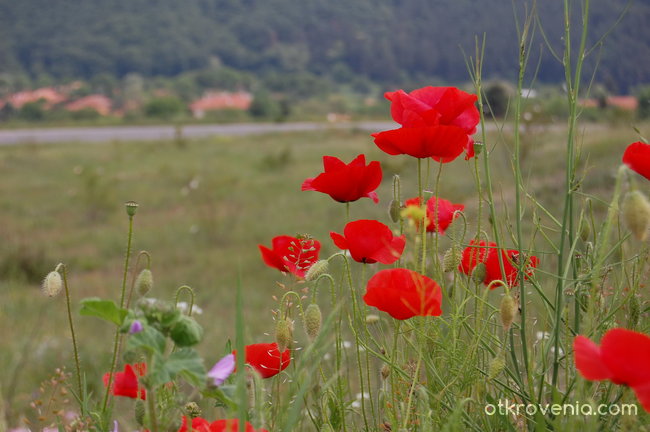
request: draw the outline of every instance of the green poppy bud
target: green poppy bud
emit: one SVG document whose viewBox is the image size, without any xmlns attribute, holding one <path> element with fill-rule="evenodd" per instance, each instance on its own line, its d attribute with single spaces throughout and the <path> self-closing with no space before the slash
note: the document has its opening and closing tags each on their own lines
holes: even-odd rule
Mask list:
<svg viewBox="0 0 650 432">
<path fill-rule="evenodd" d="M 399 201 L 392 199 L 389 205 L 389 216 L 392 222 L 396 223 L 400 221 L 401 216 L 400 214 L 402 209 L 401 204 Z"/>
<path fill-rule="evenodd" d="M 508 292 L 502 299 L 500 307 L 500 316 L 504 331 L 508 331 L 514 320 L 517 311 L 517 307 L 513 298 Z"/>
<path fill-rule="evenodd" d="M 490 361 L 488 372 L 488 379 L 492 380 L 499 376 L 505 368 L 505 356 L 501 353 L 500 353 Z"/>
<path fill-rule="evenodd" d="M 135 403 L 134 412 L 134 416 L 136 421 L 138 425 L 143 426 L 144 426 L 145 412 L 146 410 L 144 401 L 140 399 L 138 399 Z"/>
<path fill-rule="evenodd" d="M 153 285 L 153 279 L 152 272 L 148 269 L 143 269 L 139 274 L 136 280 L 135 284 L 136 290 L 140 296 L 144 296 L 152 289 Z"/>
<path fill-rule="evenodd" d="M 316 279 L 321 275 L 327 272 L 330 263 L 326 260 L 319 260 L 311 266 L 308 270 L 305 275 L 305 281 L 312 281 Z"/>
<path fill-rule="evenodd" d="M 287 348 L 291 348 L 293 341 L 293 325 L 290 320 L 284 319 L 278 319 L 276 323 L 275 332 L 275 338 L 280 352 L 284 352 Z"/>
<path fill-rule="evenodd" d="M 449 249 L 445 252 L 443 259 L 443 272 L 450 272 L 456 269 L 460 265 L 462 258 L 462 251 L 458 247 L 454 245 Z"/>
<path fill-rule="evenodd" d="M 322 315 L 321 311 L 319 307 L 316 303 L 311 303 L 306 309 L 304 313 L 304 323 L 305 331 L 310 339 L 313 340 L 317 337 L 320 332 L 322 324 Z"/>
<path fill-rule="evenodd" d="M 63 286 L 63 281 L 61 275 L 58 271 L 52 271 L 46 276 L 43 282 L 42 286 L 42 290 L 44 294 L 50 297 L 54 297 L 62 290 Z"/>
<path fill-rule="evenodd" d="M 472 279 L 477 283 L 481 283 L 485 280 L 487 271 L 484 263 L 478 263 L 475 267 L 471 275 Z"/>
<path fill-rule="evenodd" d="M 637 240 L 642 241 L 646 241 L 650 227 L 650 204 L 644 194 L 639 191 L 632 191 L 627 193 L 624 199 L 622 207 L 623 217 L 628 227 Z"/>
</svg>

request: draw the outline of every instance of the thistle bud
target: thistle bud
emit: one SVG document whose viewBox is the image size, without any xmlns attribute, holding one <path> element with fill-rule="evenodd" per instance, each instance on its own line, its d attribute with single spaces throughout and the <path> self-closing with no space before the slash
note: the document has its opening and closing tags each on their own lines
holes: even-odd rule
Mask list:
<svg viewBox="0 0 650 432">
<path fill-rule="evenodd" d="M 127 214 L 129 217 L 133 217 L 136 213 L 138 206 L 138 204 L 134 201 L 127 201 L 125 204 Z"/>
<path fill-rule="evenodd" d="M 496 357 L 493 358 L 490 362 L 488 372 L 488 379 L 492 380 L 499 376 L 505 368 L 505 357 L 502 353 L 498 353 Z"/>
<path fill-rule="evenodd" d="M 473 280 L 477 283 L 482 283 L 485 279 L 487 270 L 486 269 L 485 264 L 481 263 L 478 263 L 475 267 L 473 271 L 471 276 Z"/>
<path fill-rule="evenodd" d="M 143 269 L 139 274 L 137 278 L 135 283 L 136 289 L 139 295 L 142 296 L 146 295 L 153 287 L 153 279 L 152 272 L 148 269 Z"/>
<path fill-rule="evenodd" d="M 196 418 L 201 416 L 202 413 L 200 407 L 194 402 L 188 402 L 184 407 L 184 411 L 186 415 L 192 419 Z"/>
<path fill-rule="evenodd" d="M 312 281 L 316 279 L 321 275 L 327 272 L 329 265 L 328 260 L 319 260 L 311 266 L 308 270 L 305 275 L 305 281 Z"/>
<path fill-rule="evenodd" d="M 632 191 L 627 193 L 624 199 L 622 207 L 623 217 L 628 227 L 637 240 L 642 241 L 646 241 L 650 227 L 650 204 L 644 194 L 639 191 Z"/>
<path fill-rule="evenodd" d="M 389 216 L 392 222 L 395 222 L 393 223 L 399 222 L 400 218 L 400 213 L 402 209 L 401 204 L 400 202 L 394 199 L 390 201 L 388 212 L 389 212 Z"/>
<path fill-rule="evenodd" d="M 517 311 L 517 307 L 513 298 L 508 292 L 502 299 L 500 307 L 500 316 L 504 331 L 508 331 L 514 320 Z"/>
<path fill-rule="evenodd" d="M 42 285 L 42 289 L 44 294 L 50 297 L 54 297 L 62 290 L 63 284 L 61 274 L 57 271 L 51 271 L 45 278 Z"/>
<path fill-rule="evenodd" d="M 145 411 L 146 411 L 144 402 L 140 399 L 138 399 L 135 404 L 134 411 L 134 416 L 136 421 L 138 425 L 143 426 L 144 426 Z"/>
<path fill-rule="evenodd" d="M 281 318 L 277 320 L 275 328 L 275 338 L 280 352 L 284 352 L 287 348 L 291 348 L 293 340 L 293 326 L 290 320 Z"/>
<path fill-rule="evenodd" d="M 462 259 L 462 251 L 458 247 L 454 245 L 449 249 L 445 252 L 443 259 L 443 271 L 448 272 L 452 271 L 457 268 L 460 264 Z"/>
<path fill-rule="evenodd" d="M 322 315 L 321 311 L 319 307 L 316 303 L 311 303 L 306 309 L 304 313 L 304 325 L 305 331 L 310 339 L 313 340 L 317 337 L 320 332 L 322 324 Z"/>
</svg>

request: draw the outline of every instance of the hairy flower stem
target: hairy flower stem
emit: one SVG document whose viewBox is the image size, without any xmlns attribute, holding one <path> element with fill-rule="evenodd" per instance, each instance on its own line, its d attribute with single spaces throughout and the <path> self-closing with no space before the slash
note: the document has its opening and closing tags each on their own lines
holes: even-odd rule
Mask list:
<svg viewBox="0 0 650 432">
<path fill-rule="evenodd" d="M 426 204 L 424 200 L 423 191 L 422 166 L 422 159 L 418 157 L 417 162 L 418 184 L 418 194 L 420 207 L 424 209 L 422 219 L 420 225 L 421 241 L 422 245 L 421 256 L 421 260 L 420 273 L 424 275 L 426 270 L 427 239 L 426 235 L 427 233 L 426 228 L 427 224 L 426 211 Z"/>
<path fill-rule="evenodd" d="M 73 320 L 72 316 L 70 295 L 67 277 L 67 267 L 63 264 L 59 264 L 56 270 L 62 273 L 64 289 L 65 289 L 67 312 L 73 347 L 73 351 L 75 362 L 75 366 L 77 378 L 78 390 L 78 395 L 80 407 L 83 410 L 84 403 L 83 398 L 84 395 L 82 389 L 81 372 L 80 363 L 77 344 Z"/>
<path fill-rule="evenodd" d="M 157 416 L 156 411 L 156 407 L 155 388 L 149 386 L 147 396 L 149 420 L 151 432 L 158 432 Z M 147 363 L 149 367 L 153 368 L 153 361 L 154 363 L 153 355 L 149 355 Z M 191 425 L 192 420 L 190 417 L 189 422 Z"/>
<path fill-rule="evenodd" d="M 109 372 L 107 386 L 102 405 L 102 414 L 106 414 L 111 389 L 114 377 L 113 377 L 117 361 L 117 358 L 120 347 L 120 336 L 119 325 L 116 330 L 115 334 L 112 358 L 110 370 Z M 120 301 L 120 309 L 124 306 L 129 260 L 130 260 L 133 231 L 133 215 L 129 215 L 129 224 L 128 235 L 125 259 L 121 294 Z"/>
</svg>

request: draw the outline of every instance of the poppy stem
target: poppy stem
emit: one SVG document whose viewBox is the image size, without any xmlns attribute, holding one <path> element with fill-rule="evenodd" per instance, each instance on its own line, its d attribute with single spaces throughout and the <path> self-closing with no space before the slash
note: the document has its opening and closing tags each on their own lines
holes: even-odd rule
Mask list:
<svg viewBox="0 0 650 432">
<path fill-rule="evenodd" d="M 426 215 L 426 205 L 424 201 L 423 190 L 422 165 L 422 159 L 418 157 L 417 161 L 418 183 L 418 191 L 419 203 L 420 207 L 424 209 L 422 219 L 420 224 L 421 240 L 422 244 L 421 257 L 421 262 L 420 273 L 424 275 L 426 270 L 426 247 L 427 239 L 426 235 L 427 231 L 427 225 L 428 223 Z"/>
<path fill-rule="evenodd" d="M 67 267 L 62 263 L 57 266 L 56 271 L 59 271 L 62 275 L 66 298 L 66 302 L 68 318 L 71 334 L 77 379 L 79 403 L 81 408 L 83 409 L 83 395 L 81 379 L 81 373 L 79 357 L 76 338 L 71 310 L 71 306 L 70 295 L 67 277 Z"/>
</svg>

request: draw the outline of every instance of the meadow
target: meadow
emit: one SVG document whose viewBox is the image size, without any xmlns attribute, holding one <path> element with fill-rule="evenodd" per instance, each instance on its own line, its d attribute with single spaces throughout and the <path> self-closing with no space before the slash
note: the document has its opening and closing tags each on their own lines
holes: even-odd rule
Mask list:
<svg viewBox="0 0 650 432">
<path fill-rule="evenodd" d="M 177 287 L 186 284 L 194 288 L 201 315 L 193 314 L 205 331 L 199 350 L 208 365 L 219 359 L 236 336 L 236 292 L 241 285 L 246 341 L 273 342 L 275 327 L 273 311 L 282 292 L 275 281 L 286 283 L 290 280 L 263 264 L 257 244 L 269 245 L 274 235 L 306 233 L 322 242 L 321 258 L 339 252 L 329 238 L 329 231 L 342 232 L 347 219 L 344 206 L 319 193 L 299 191 L 303 181 L 322 171 L 322 155 L 332 155 L 348 162 L 361 153 L 383 165 L 383 180 L 378 190 L 379 204 L 364 199 L 350 205 L 350 219 L 376 219 L 398 230 L 389 217 L 395 174 L 400 178 L 402 199 L 418 196 L 416 164 L 410 156 L 389 156 L 377 149 L 368 133 L 352 129 L 304 133 L 277 133 L 263 136 L 190 140 L 180 146 L 174 142 L 125 142 L 42 145 L 28 144 L 0 148 L 0 211 L 2 218 L 0 225 L 0 325 L 5 335 L 0 341 L 0 425 L 18 427 L 25 417 L 34 423 L 36 415 L 31 403 L 38 398 L 39 385 L 64 365 L 71 373 L 73 361 L 64 297 L 46 298 L 40 289 L 43 277 L 59 263 L 65 263 L 75 313 L 80 299 L 96 296 L 117 301 L 120 290 L 128 221 L 122 203 L 132 200 L 140 204 L 134 219 L 133 251 L 148 250 L 155 282 L 151 296 L 172 300 Z M 559 237 L 549 215 L 562 213 L 565 162 L 566 126 L 558 123 L 527 128 L 519 137 L 521 173 L 526 182 L 523 229 L 530 249 L 541 259 L 536 275 L 552 274 L 557 263 L 551 245 Z M 606 215 L 622 151 L 639 136 L 628 124 L 583 124 L 579 124 L 579 189 L 575 195 L 580 207 L 589 208 L 596 227 Z M 492 127 L 486 138 L 492 172 L 491 176 L 497 222 L 505 244 L 513 247 L 513 133 L 511 124 Z M 75 314 L 80 359 L 90 392 L 102 394 L 101 377 L 110 367 L 113 330 L 99 319 Z M 461 157 L 443 167 L 437 195 L 465 205 L 466 232 L 476 231 L 479 202 L 474 174 L 482 169 Z M 531 295 L 529 308 L 530 336 L 551 331 L 552 325 L 538 296 Z M 355 379 L 351 379 L 342 404 L 350 413 L 352 424 L 362 424 Z M 480 326 L 498 329 L 498 310 L 502 290 L 485 292 L 490 314 Z M 121 425 L 135 427 L 129 400 L 116 400 L 114 414 Z M 494 431 L 520 428 L 525 420 L 505 417 L 502 424 L 490 424 Z M 444 424 L 445 415 L 458 416 L 458 408 L 442 404 L 445 408 L 431 417 L 432 424 Z M 433 262 L 440 262 L 451 241 L 443 236 L 431 254 Z M 623 246 L 617 243 L 614 262 L 640 249 L 639 243 Z M 324 316 L 341 312 L 326 294 L 321 294 Z M 363 280 L 377 271 L 377 265 L 364 265 L 363 275 L 355 274 L 355 282 L 362 291 Z M 438 165 L 432 162 L 424 193 L 433 192 Z M 460 361 L 468 354 L 461 345 L 449 349 L 448 358 Z M 204 417 L 219 418 L 224 409 L 202 405 Z M 551 282 L 537 285 L 549 299 L 555 294 Z M 381 362 L 366 359 L 373 367 L 371 382 L 380 374 Z M 379 415 L 372 422 L 371 430 L 388 430 Z M 302 419 L 298 430 L 320 429 L 315 423 Z M 640 413 L 628 431 L 647 422 L 647 414 Z M 487 371 L 490 361 L 488 349 L 477 360 Z M 626 229 L 616 214 L 614 230 L 623 236 Z M 308 346 L 308 339 L 296 329 L 297 346 Z M 328 338 L 321 352 L 333 355 L 333 342 Z M 491 227 L 488 212 L 483 208 L 481 225 Z M 619 419 L 607 418 L 602 424 L 619 426 Z M 468 372 L 473 386 L 484 379 Z M 647 332 L 647 308 L 640 321 Z M 648 124 L 639 124 L 638 129 L 647 135 Z M 474 389 L 462 396 L 486 394 Z M 352 338 L 353 334 L 344 329 L 341 337 Z M 459 276 L 444 275 L 447 283 Z M 567 335 L 562 346 L 571 347 Z M 613 289 L 623 284 L 617 277 Z M 458 365 L 461 375 L 466 363 Z M 327 380 L 321 386 L 335 386 Z"/>
</svg>

